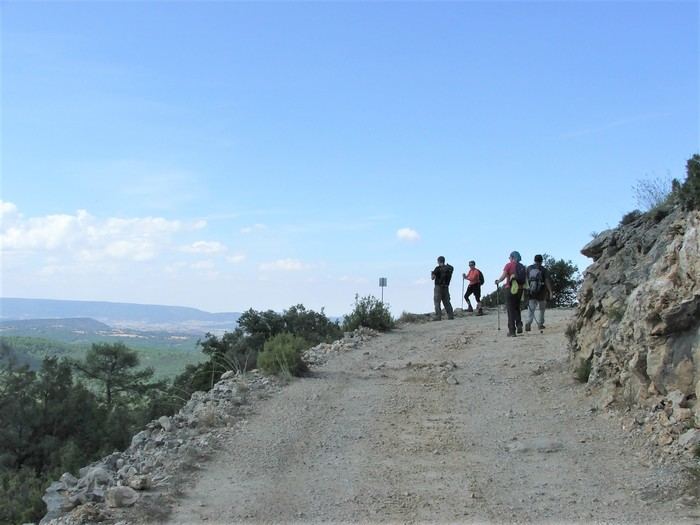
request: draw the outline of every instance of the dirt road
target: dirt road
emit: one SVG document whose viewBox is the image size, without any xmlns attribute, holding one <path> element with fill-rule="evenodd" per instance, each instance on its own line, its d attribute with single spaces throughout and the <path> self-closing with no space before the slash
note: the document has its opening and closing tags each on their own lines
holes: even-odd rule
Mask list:
<svg viewBox="0 0 700 525">
<path fill-rule="evenodd" d="M 698 510 L 681 506 L 670 493 L 679 481 L 677 472 L 642 466 L 615 417 L 605 414 L 565 370 L 566 343 L 563 335 L 569 311 L 548 312 L 545 334 L 534 332 L 513 339 L 496 330 L 496 315 L 408 325 L 372 340 L 360 348 L 336 355 L 310 377 L 292 382 L 280 394 L 260 402 L 245 424 L 230 433 L 226 446 L 174 508 L 169 523 L 376 522 L 532 522 L 698 523 Z"/>
</svg>

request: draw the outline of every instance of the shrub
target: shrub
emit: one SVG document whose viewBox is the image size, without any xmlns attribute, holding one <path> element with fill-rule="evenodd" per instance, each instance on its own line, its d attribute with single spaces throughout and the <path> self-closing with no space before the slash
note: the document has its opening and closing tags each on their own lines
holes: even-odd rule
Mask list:
<svg viewBox="0 0 700 525">
<path fill-rule="evenodd" d="M 577 333 L 577 328 L 575 322 L 570 322 L 567 326 L 565 330 L 565 335 L 567 338 L 570 344 L 573 344 L 575 340 Z"/>
<path fill-rule="evenodd" d="M 374 329 L 380 331 L 387 331 L 394 327 L 394 322 L 389 311 L 388 306 L 379 301 L 378 299 L 370 295 L 360 299 L 356 294 L 354 307 L 353 311 L 344 318 L 343 325 L 343 331 L 351 331 L 362 326 Z"/>
<path fill-rule="evenodd" d="M 417 314 L 403 311 L 397 322 L 403 324 L 414 323 L 418 323 L 427 321 L 428 319 L 425 314 Z"/>
<path fill-rule="evenodd" d="M 581 361 L 576 369 L 575 368 L 574 375 L 575 379 L 582 383 L 587 383 L 592 369 L 592 364 L 591 359 L 586 359 Z"/>
<path fill-rule="evenodd" d="M 660 178 L 656 178 L 640 180 L 633 186 L 633 190 L 636 202 L 643 210 L 648 211 L 658 207 L 667 202 L 671 194 L 672 188 L 672 182 L 670 178 Z"/>
<path fill-rule="evenodd" d="M 258 365 L 262 371 L 268 374 L 281 374 L 287 376 L 300 376 L 309 369 L 302 357 L 302 352 L 308 347 L 308 343 L 302 338 L 288 333 L 282 333 L 273 337 L 265 342 L 263 350 L 258 356 Z"/>
<path fill-rule="evenodd" d="M 631 223 L 635 221 L 640 218 L 643 214 L 640 210 L 636 209 L 630 212 L 629 212 L 623 216 L 620 222 L 620 225 L 626 225 Z"/>
</svg>

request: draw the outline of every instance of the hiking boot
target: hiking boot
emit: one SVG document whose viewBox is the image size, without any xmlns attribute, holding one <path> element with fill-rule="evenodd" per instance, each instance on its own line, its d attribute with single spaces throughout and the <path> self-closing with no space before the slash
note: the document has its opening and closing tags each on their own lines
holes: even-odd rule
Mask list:
<svg viewBox="0 0 700 525">
<path fill-rule="evenodd" d="M 448 316 L 447 319 L 450 320 L 454 320 L 454 316 Z"/>
<path fill-rule="evenodd" d="M 512 331 L 510 331 L 507 333 L 507 337 L 516 337 L 516 333 Z"/>
<path fill-rule="evenodd" d="M 469 306 L 466 311 L 469 313 L 472 313 L 473 312 L 473 308 L 470 306 Z"/>
<path fill-rule="evenodd" d="M 526 323 L 525 326 L 525 331 L 530 332 L 531 330 L 531 323 Z"/>
<path fill-rule="evenodd" d="M 483 311 L 480 307 L 477 311 L 477 316 L 481 316 L 483 315 Z"/>
<path fill-rule="evenodd" d="M 520 325 L 517 325 L 517 332 L 518 334 L 522 334 L 523 332 L 523 328 L 522 324 L 518 324 Z"/>
<path fill-rule="evenodd" d="M 545 329 L 545 325 L 543 323 L 542 325 L 538 325 L 538 328 L 541 330 Z"/>
</svg>

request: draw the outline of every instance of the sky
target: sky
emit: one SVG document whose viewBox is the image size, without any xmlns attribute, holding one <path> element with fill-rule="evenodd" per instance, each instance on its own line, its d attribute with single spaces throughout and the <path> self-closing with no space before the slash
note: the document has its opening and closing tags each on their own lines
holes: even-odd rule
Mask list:
<svg viewBox="0 0 700 525">
<path fill-rule="evenodd" d="M 335 316 L 351 312 L 356 295 L 382 297 L 395 315 L 433 310 L 430 274 L 441 254 L 456 268 L 450 291 L 453 306 L 461 307 L 462 273 L 473 258 L 486 277 L 485 294 L 492 291 L 510 252 L 517 249 L 528 264 L 537 252 L 572 261 L 582 272 L 592 262 L 579 253 L 595 232 L 615 227 L 625 213 L 640 207 L 633 190 L 641 181 L 685 179 L 685 162 L 700 149 L 700 7 L 698 2 L 226 2 L 20 2 L 4 0 L 1 9 L 0 236 L 1 296 L 190 306 L 209 311 L 283 310 L 297 304 Z"/>
</svg>

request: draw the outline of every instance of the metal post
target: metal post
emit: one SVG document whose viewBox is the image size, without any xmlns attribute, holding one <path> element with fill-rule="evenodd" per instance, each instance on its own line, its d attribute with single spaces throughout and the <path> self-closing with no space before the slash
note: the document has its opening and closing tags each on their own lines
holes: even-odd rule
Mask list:
<svg viewBox="0 0 700 525">
<path fill-rule="evenodd" d="M 381 289 L 381 302 L 383 305 L 383 290 L 387 285 L 387 278 L 385 277 L 380 277 L 379 280 L 379 285 Z"/>
</svg>

